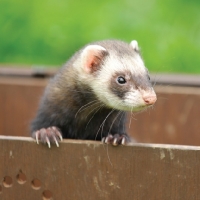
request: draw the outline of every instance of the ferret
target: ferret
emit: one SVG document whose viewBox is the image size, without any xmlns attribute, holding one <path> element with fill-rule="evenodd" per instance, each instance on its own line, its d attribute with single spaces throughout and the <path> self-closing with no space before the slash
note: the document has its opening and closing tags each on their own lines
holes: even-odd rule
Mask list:
<svg viewBox="0 0 200 200">
<path fill-rule="evenodd" d="M 64 138 L 90 140 L 102 140 L 104 143 L 116 146 L 121 144 L 124 145 L 132 141 L 126 132 L 125 127 L 127 115 L 127 111 L 137 112 L 151 106 L 156 102 L 157 98 L 149 78 L 149 74 L 141 56 L 137 41 L 133 40 L 130 44 L 117 40 L 104 40 L 88 44 L 84 47 L 75 53 L 69 60 L 50 81 L 46 88 L 39 107 L 36 118 L 32 121 L 31 128 L 31 134 L 37 143 L 47 143 L 49 147 L 53 144 L 59 146 L 59 142 Z"/>
</svg>

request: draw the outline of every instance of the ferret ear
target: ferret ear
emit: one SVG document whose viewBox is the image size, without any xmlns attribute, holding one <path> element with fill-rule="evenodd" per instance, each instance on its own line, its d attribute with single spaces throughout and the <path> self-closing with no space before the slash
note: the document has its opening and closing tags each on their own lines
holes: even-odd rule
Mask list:
<svg viewBox="0 0 200 200">
<path fill-rule="evenodd" d="M 139 52 L 139 48 L 138 43 L 136 40 L 133 40 L 133 42 L 132 40 L 130 44 L 131 46 L 135 51 Z"/>
<path fill-rule="evenodd" d="M 108 53 L 106 49 L 99 45 L 89 45 L 83 50 L 82 55 L 82 59 L 84 70 L 88 73 L 93 73 L 93 72 L 98 70 L 100 65 L 103 61 L 103 59 L 107 54 Z"/>
</svg>

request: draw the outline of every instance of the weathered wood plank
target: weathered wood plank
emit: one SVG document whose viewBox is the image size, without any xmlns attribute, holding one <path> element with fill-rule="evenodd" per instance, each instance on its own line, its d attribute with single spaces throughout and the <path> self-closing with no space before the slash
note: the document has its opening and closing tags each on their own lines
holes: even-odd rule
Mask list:
<svg viewBox="0 0 200 200">
<path fill-rule="evenodd" d="M 151 200 L 167 200 L 171 199 L 176 200 L 195 200 L 200 199 L 200 193 L 199 189 L 200 185 L 200 148 L 191 146 L 140 144 L 135 144 L 131 146 L 123 146 L 115 147 L 104 145 L 99 142 L 71 140 L 66 140 L 62 142 L 59 148 L 54 146 L 50 149 L 43 145 L 38 145 L 29 138 L 13 137 L 6 137 L 0 136 L 0 158 L 1 162 L 0 167 L 0 186 L 1 190 L 0 199 L 7 200 L 14 199 L 19 200 L 23 199 L 36 200 L 42 199 L 42 193 L 46 190 L 50 191 L 54 200 L 77 199 L 85 199 L 90 200 L 99 199 L 108 200 L 112 199 L 119 200 L 125 199 L 136 200 L 146 199 Z M 26 182 L 22 184 L 17 183 L 17 176 L 21 171 L 26 177 Z M 35 178 L 41 181 L 41 186 L 38 190 L 32 189 L 32 182 Z M 12 178 L 12 186 L 8 188 L 5 187 L 4 180 L 5 176 Z"/>
</svg>

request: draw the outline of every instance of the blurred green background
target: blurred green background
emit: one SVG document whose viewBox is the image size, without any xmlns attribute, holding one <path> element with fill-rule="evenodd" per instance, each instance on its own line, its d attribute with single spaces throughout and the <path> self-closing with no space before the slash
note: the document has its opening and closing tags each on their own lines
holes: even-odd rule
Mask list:
<svg viewBox="0 0 200 200">
<path fill-rule="evenodd" d="M 88 1 L 80 0 L 36 0 L 32 1 L 28 0 L 0 0 L 0 63 L 6 63 L 38 65 L 49 65 L 60 66 L 78 49 L 87 43 L 92 41 L 112 38 L 124 40 L 128 42 L 135 39 L 139 42 L 144 60 L 150 71 L 157 72 L 163 72 L 200 73 L 200 0 L 169 0 L 165 1 L 155 0 L 103 0 L 99 1 L 87 0 Z"/>
</svg>

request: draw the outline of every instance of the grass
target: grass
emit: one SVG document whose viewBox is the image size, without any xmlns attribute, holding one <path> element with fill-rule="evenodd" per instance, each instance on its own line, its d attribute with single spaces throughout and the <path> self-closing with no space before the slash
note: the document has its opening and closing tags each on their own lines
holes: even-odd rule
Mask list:
<svg viewBox="0 0 200 200">
<path fill-rule="evenodd" d="M 199 10 L 200 0 L 190 0 L 192 1 L 180 0 L 173 1 L 145 0 L 112 0 L 108 1 L 104 0 L 98 2 L 90 0 L 84 1 L 79 0 L 75 1 L 71 0 L 45 0 L 41 1 L 37 0 L 33 1 L 17 0 L 1 0 L 0 3 L 0 63 L 7 63 L 25 64 L 36 65 L 55 65 L 60 66 L 78 49 L 87 43 L 92 41 L 112 38 L 124 40 L 128 42 L 134 39 L 138 40 L 146 65 L 150 71 L 158 72 L 195 73 L 200 73 L 200 69 L 199 65 L 200 61 L 200 14 Z"/>
</svg>

